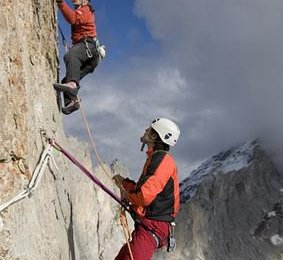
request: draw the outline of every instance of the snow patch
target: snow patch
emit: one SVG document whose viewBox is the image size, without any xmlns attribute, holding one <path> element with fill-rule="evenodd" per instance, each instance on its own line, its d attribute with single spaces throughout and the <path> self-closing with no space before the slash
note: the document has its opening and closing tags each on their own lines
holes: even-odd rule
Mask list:
<svg viewBox="0 0 283 260">
<path fill-rule="evenodd" d="M 278 246 L 283 245 L 283 237 L 281 237 L 277 234 L 275 235 L 273 235 L 270 239 L 272 244 L 276 246 Z"/>
<path fill-rule="evenodd" d="M 230 155 L 227 158 L 222 164 L 222 168 L 221 170 L 225 173 L 227 173 L 233 171 L 237 171 L 244 168 L 248 167 L 251 160 L 252 160 L 253 156 L 253 152 L 256 144 L 254 143 L 247 143 L 242 147 L 238 149 L 232 150 Z"/>
<path fill-rule="evenodd" d="M 193 197 L 196 193 L 197 189 L 202 181 L 207 178 L 212 177 L 212 178 L 219 173 L 226 174 L 232 172 L 238 171 L 245 168 L 249 166 L 249 165 L 253 159 L 253 155 L 255 148 L 259 144 L 255 141 L 249 142 L 240 147 L 233 148 L 225 152 L 221 152 L 203 161 L 197 169 L 191 172 L 191 173 L 180 185 L 181 198 L 181 202 L 183 203 Z"/>
<path fill-rule="evenodd" d="M 283 188 L 282 189 L 281 187 L 280 192 L 283 192 Z"/>
<path fill-rule="evenodd" d="M 267 216 L 270 218 L 271 217 L 276 216 L 276 211 L 272 211 L 270 212 L 269 212 Z"/>
</svg>

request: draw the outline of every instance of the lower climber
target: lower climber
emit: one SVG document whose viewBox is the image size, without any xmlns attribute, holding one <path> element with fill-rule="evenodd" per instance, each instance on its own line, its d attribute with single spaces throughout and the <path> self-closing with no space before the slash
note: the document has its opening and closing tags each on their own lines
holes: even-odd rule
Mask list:
<svg viewBox="0 0 283 260">
<path fill-rule="evenodd" d="M 97 37 L 95 21 L 94 10 L 90 4 L 90 0 L 72 0 L 75 10 L 71 8 L 62 0 L 56 0 L 59 8 L 67 22 L 71 24 L 72 40 L 73 45 L 70 49 L 64 56 L 64 60 L 66 67 L 66 74 L 61 83 L 54 83 L 53 85 L 56 90 L 64 92 L 64 97 L 65 107 L 61 108 L 64 114 L 69 114 L 78 109 L 79 109 L 79 102 L 77 98 L 77 94 L 79 89 L 79 83 L 82 78 L 88 74 L 92 73 L 102 58 L 104 58 L 105 54 L 104 46 L 100 45 Z"/>
<path fill-rule="evenodd" d="M 117 184 L 125 189 L 121 189 L 121 195 L 124 202 L 129 204 L 132 211 L 135 224 L 135 229 L 132 234 L 132 239 L 129 243 L 132 251 L 134 260 L 150 260 L 156 249 L 167 245 L 167 251 L 171 251 L 168 247 L 172 246 L 172 241 L 169 241 L 172 236 L 172 225 L 176 215 L 179 210 L 179 185 L 177 169 L 173 156 L 169 152 L 170 146 L 174 146 L 178 139 L 180 132 L 179 128 L 173 121 L 163 118 L 158 118 L 152 122 L 151 126 L 147 129 L 141 139 L 142 144 L 143 142 L 142 151 L 145 144 L 147 145 L 147 159 L 144 166 L 143 171 L 137 183 L 127 178 L 123 178 L 120 174 L 113 177 Z M 131 258 L 127 244 L 125 244 L 114 260 L 126 260 Z"/>
</svg>

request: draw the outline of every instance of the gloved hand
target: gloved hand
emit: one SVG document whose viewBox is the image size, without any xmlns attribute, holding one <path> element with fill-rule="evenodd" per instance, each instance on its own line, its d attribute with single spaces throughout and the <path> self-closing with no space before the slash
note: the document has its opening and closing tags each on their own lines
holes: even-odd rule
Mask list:
<svg viewBox="0 0 283 260">
<path fill-rule="evenodd" d="M 119 187 L 122 187 L 122 182 L 123 184 L 124 177 L 122 177 L 122 176 L 118 174 L 114 176 L 113 179 Z"/>
<path fill-rule="evenodd" d="M 125 189 L 120 189 L 120 194 L 122 203 L 127 206 L 130 206 L 130 203 L 128 198 L 129 194 Z"/>
<path fill-rule="evenodd" d="M 128 194 L 129 194 L 125 189 L 121 189 L 121 200 L 125 202 L 128 202 Z"/>
<path fill-rule="evenodd" d="M 59 3 L 63 3 L 63 0 L 56 0 L 57 5 Z"/>
</svg>

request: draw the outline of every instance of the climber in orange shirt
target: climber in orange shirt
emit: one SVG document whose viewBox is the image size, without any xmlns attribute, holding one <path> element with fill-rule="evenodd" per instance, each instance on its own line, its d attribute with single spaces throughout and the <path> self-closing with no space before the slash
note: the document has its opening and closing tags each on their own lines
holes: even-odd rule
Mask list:
<svg viewBox="0 0 283 260">
<path fill-rule="evenodd" d="M 79 107 L 79 103 L 77 99 L 77 95 L 79 88 L 79 83 L 82 78 L 88 74 L 94 71 L 99 62 L 105 55 L 105 51 L 104 46 L 101 46 L 97 38 L 94 10 L 90 4 L 90 0 L 71 0 L 75 8 L 74 10 L 67 5 L 63 0 L 56 0 L 59 9 L 62 13 L 65 19 L 71 26 L 73 47 L 64 55 L 64 60 L 66 67 L 66 74 L 61 83 L 54 83 L 53 85 L 56 90 L 64 92 L 65 106 L 61 111 L 65 114 L 69 114 L 78 109 Z"/>
<path fill-rule="evenodd" d="M 179 185 L 177 168 L 173 157 L 169 152 L 170 146 L 174 146 L 178 139 L 180 132 L 179 128 L 175 123 L 168 119 L 164 118 L 158 118 L 152 122 L 151 126 L 146 130 L 141 140 L 147 147 L 147 159 L 143 168 L 143 171 L 137 183 L 127 178 L 124 178 L 120 175 L 115 175 L 114 179 L 117 183 L 119 187 L 124 187 L 121 190 L 122 198 L 125 203 L 129 203 L 135 223 L 135 229 L 132 234 L 132 239 L 129 243 L 135 260 L 149 260 L 157 248 L 167 245 L 168 252 L 173 249 L 172 231 L 173 222 L 179 210 Z M 131 259 L 127 243 L 121 249 L 115 260 L 124 260 Z"/>
</svg>

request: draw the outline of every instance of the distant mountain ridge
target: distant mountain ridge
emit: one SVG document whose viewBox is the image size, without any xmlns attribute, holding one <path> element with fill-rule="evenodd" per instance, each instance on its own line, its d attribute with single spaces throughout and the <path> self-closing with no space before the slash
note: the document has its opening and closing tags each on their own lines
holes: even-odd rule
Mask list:
<svg viewBox="0 0 283 260">
<path fill-rule="evenodd" d="M 207 159 L 181 183 L 181 210 L 176 219 L 176 231 L 177 249 L 172 254 L 160 252 L 152 259 L 201 260 L 283 260 L 283 174 L 277 170 L 258 142 L 253 141 L 217 154 Z"/>
<path fill-rule="evenodd" d="M 211 174 L 223 173 L 227 173 L 233 171 L 237 171 L 242 168 L 248 167 L 249 163 L 253 160 L 254 149 L 259 145 L 256 140 L 245 144 L 241 146 L 238 146 L 212 156 L 202 162 L 199 167 L 191 172 L 191 174 L 180 183 L 181 202 L 184 203 L 194 196 L 201 182 Z"/>
</svg>

